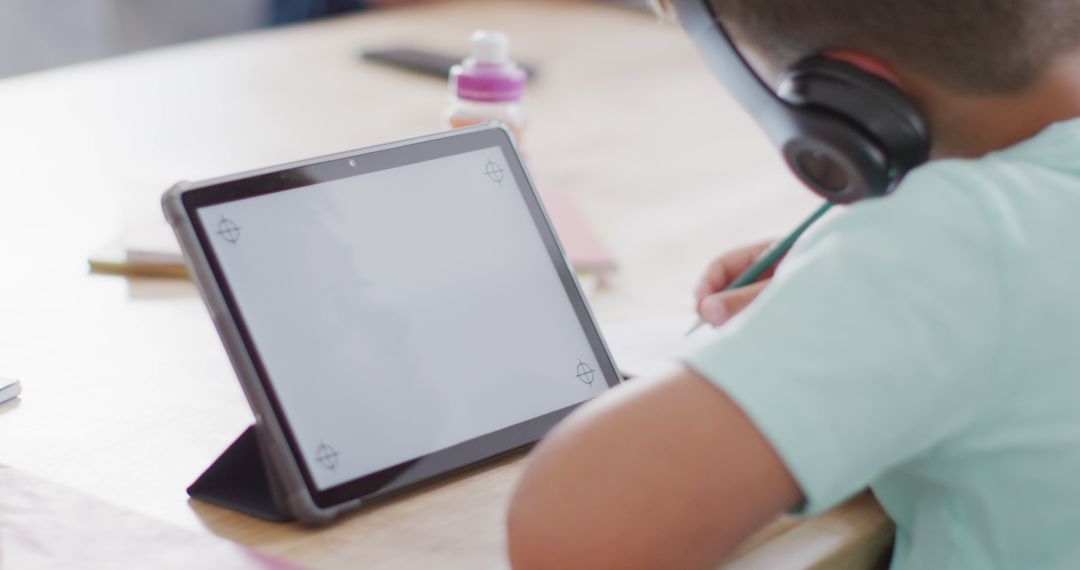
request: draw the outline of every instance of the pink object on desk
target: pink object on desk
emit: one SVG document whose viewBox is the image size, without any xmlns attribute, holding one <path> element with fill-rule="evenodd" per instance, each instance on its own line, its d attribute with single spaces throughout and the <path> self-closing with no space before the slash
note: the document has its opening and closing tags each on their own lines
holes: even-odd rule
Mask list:
<svg viewBox="0 0 1080 570">
<path fill-rule="evenodd" d="M 542 200 L 562 245 L 575 271 L 594 273 L 602 276 L 618 269 L 615 257 L 585 218 L 583 213 L 570 197 L 558 191 L 543 191 L 541 195 Z"/>
</svg>

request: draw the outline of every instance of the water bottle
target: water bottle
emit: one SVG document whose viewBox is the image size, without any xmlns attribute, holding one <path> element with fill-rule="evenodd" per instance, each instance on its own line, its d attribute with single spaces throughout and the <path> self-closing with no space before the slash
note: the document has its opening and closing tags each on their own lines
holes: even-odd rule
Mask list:
<svg viewBox="0 0 1080 570">
<path fill-rule="evenodd" d="M 480 30 L 471 35 L 472 54 L 450 70 L 451 101 L 444 117 L 451 128 L 458 128 L 497 120 L 506 124 L 514 134 L 519 143 L 526 121 L 522 99 L 527 81 L 526 72 L 511 59 L 509 40 L 504 33 Z"/>
</svg>

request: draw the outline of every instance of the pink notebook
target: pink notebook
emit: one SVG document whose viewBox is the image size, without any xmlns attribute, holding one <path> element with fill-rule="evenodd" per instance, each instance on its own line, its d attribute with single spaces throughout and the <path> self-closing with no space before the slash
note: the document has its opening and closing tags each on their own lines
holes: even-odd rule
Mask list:
<svg viewBox="0 0 1080 570">
<path fill-rule="evenodd" d="M 570 197 L 561 192 L 548 190 L 541 193 L 541 198 L 547 211 L 561 243 L 575 270 L 602 275 L 610 273 L 618 269 L 615 257 L 585 218 L 583 213 Z"/>
</svg>

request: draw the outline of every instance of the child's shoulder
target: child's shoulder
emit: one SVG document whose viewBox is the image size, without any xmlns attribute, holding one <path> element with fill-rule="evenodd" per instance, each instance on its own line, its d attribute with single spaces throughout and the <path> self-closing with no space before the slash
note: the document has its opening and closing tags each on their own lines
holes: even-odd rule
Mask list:
<svg viewBox="0 0 1080 570">
<path fill-rule="evenodd" d="M 975 160 L 941 160 L 926 164 L 910 173 L 893 193 L 883 198 L 865 200 L 843 209 L 815 228 L 800 244 L 800 249 L 812 248 L 826 240 L 866 252 L 878 261 L 883 261 L 881 254 L 886 253 L 891 263 L 903 263 L 904 258 L 920 263 L 929 258 L 938 257 L 958 247 L 970 254 L 973 249 L 984 249 L 990 243 L 995 223 L 990 220 L 1001 216 L 993 209 L 995 190 L 987 191 L 995 176 L 986 166 Z"/>
<path fill-rule="evenodd" d="M 1052 203 L 1068 205 L 1080 202 L 1080 119 L 1052 124 L 1033 137 L 1013 146 L 979 158 L 934 160 L 913 171 L 900 185 L 892 198 L 892 209 L 900 210 L 904 207 L 923 209 L 932 208 L 957 209 L 981 204 L 992 214 L 997 207 L 1007 205 L 1015 208 Z"/>
<path fill-rule="evenodd" d="M 971 250 L 985 243 L 999 249 L 997 255 L 1020 254 L 1033 247 L 1042 247 L 1075 231 L 1075 220 L 1080 218 L 1080 120 L 1053 126 L 1034 138 L 1014 147 L 976 159 L 949 159 L 933 161 L 913 171 L 890 197 L 857 204 L 846 213 L 844 224 L 859 228 L 872 239 L 891 241 L 910 240 L 941 244 L 954 243 Z"/>
</svg>

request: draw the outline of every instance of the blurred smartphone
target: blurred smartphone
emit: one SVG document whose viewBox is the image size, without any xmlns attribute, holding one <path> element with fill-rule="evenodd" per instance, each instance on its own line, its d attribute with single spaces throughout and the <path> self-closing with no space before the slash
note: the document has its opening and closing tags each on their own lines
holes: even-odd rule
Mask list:
<svg viewBox="0 0 1080 570">
<path fill-rule="evenodd" d="M 361 55 L 364 60 L 383 64 L 410 71 L 443 79 L 448 77 L 451 67 L 466 57 L 465 55 L 451 55 L 418 49 L 399 47 L 364 50 Z M 531 78 L 535 76 L 535 69 L 531 66 L 519 63 L 529 76 Z"/>
<path fill-rule="evenodd" d="M 18 380 L 4 378 L 0 378 L 0 404 L 1 404 L 18 396 L 21 392 L 21 385 Z"/>
</svg>

